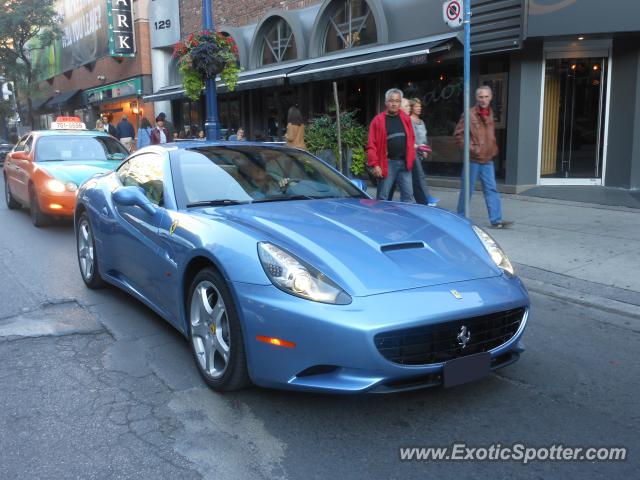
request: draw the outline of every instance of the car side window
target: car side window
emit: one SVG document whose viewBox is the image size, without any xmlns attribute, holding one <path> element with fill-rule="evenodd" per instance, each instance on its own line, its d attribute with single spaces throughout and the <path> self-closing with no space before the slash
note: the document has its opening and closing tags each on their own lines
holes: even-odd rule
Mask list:
<svg viewBox="0 0 640 480">
<path fill-rule="evenodd" d="M 164 175 L 163 168 L 164 162 L 162 156 L 155 153 L 146 153 L 131 158 L 124 163 L 118 168 L 117 173 L 119 179 L 124 186 L 138 186 L 142 188 L 151 202 L 159 206 L 163 206 L 164 180 Z"/>
<path fill-rule="evenodd" d="M 25 146 L 28 139 L 30 139 L 30 135 L 26 135 L 22 137 L 16 146 L 14 150 L 15 152 L 23 151 L 25 150 Z"/>
<path fill-rule="evenodd" d="M 33 137 L 31 136 L 29 136 L 26 141 L 24 147 L 24 152 L 26 153 L 30 153 L 32 149 Z"/>
</svg>

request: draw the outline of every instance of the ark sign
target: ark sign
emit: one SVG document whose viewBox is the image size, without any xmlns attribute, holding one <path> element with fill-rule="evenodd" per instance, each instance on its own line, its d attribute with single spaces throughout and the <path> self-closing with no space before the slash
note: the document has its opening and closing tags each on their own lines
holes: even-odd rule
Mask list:
<svg viewBox="0 0 640 480">
<path fill-rule="evenodd" d="M 114 57 L 135 57 L 135 47 L 134 30 L 132 8 L 133 0 L 107 0 L 107 13 L 109 29 L 109 47 L 110 55 Z"/>
</svg>

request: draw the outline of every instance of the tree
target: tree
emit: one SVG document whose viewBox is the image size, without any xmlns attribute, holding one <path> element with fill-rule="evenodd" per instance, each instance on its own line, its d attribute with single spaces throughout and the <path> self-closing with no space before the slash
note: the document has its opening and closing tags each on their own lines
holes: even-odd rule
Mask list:
<svg viewBox="0 0 640 480">
<path fill-rule="evenodd" d="M 0 64 L 4 68 L 6 76 L 13 79 L 17 94 L 18 89 L 23 90 L 27 101 L 29 122 L 33 126 L 32 95 L 36 91 L 37 83 L 37 67 L 32 62 L 32 55 L 34 51 L 48 48 L 62 33 L 59 25 L 61 20 L 54 7 L 55 0 L 4 0 L 0 13 Z"/>
</svg>

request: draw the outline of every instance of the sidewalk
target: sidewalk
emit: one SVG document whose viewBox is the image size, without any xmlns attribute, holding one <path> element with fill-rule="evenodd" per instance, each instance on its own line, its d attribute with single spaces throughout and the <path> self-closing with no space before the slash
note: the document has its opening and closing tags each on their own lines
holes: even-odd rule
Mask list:
<svg viewBox="0 0 640 480">
<path fill-rule="evenodd" d="M 502 230 L 488 230 L 500 244 L 529 289 L 542 293 L 640 318 L 640 209 L 576 202 L 521 195 L 502 194 L 504 219 L 515 221 L 513 228 Z M 489 223 L 482 193 L 477 191 L 472 196 L 470 218 L 481 227 L 487 227 Z M 439 207 L 455 211 L 458 195 L 458 189 L 430 187 L 430 193 L 440 199 Z M 369 187 L 369 193 L 375 197 L 375 190 Z"/>
</svg>

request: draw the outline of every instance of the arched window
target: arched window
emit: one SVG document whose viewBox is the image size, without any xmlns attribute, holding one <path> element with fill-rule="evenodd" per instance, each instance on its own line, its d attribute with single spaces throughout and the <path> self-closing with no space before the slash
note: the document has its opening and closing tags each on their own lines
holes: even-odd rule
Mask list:
<svg viewBox="0 0 640 480">
<path fill-rule="evenodd" d="M 262 36 L 260 59 L 261 65 L 265 65 L 297 59 L 297 55 L 296 44 L 293 32 L 289 24 L 282 18 L 279 17 L 271 23 Z"/>
<path fill-rule="evenodd" d="M 325 32 L 323 45 L 325 53 L 339 50 L 352 48 L 377 42 L 377 34 L 375 20 L 372 12 L 365 0 L 335 0 L 337 5 L 329 16 Z"/>
</svg>

